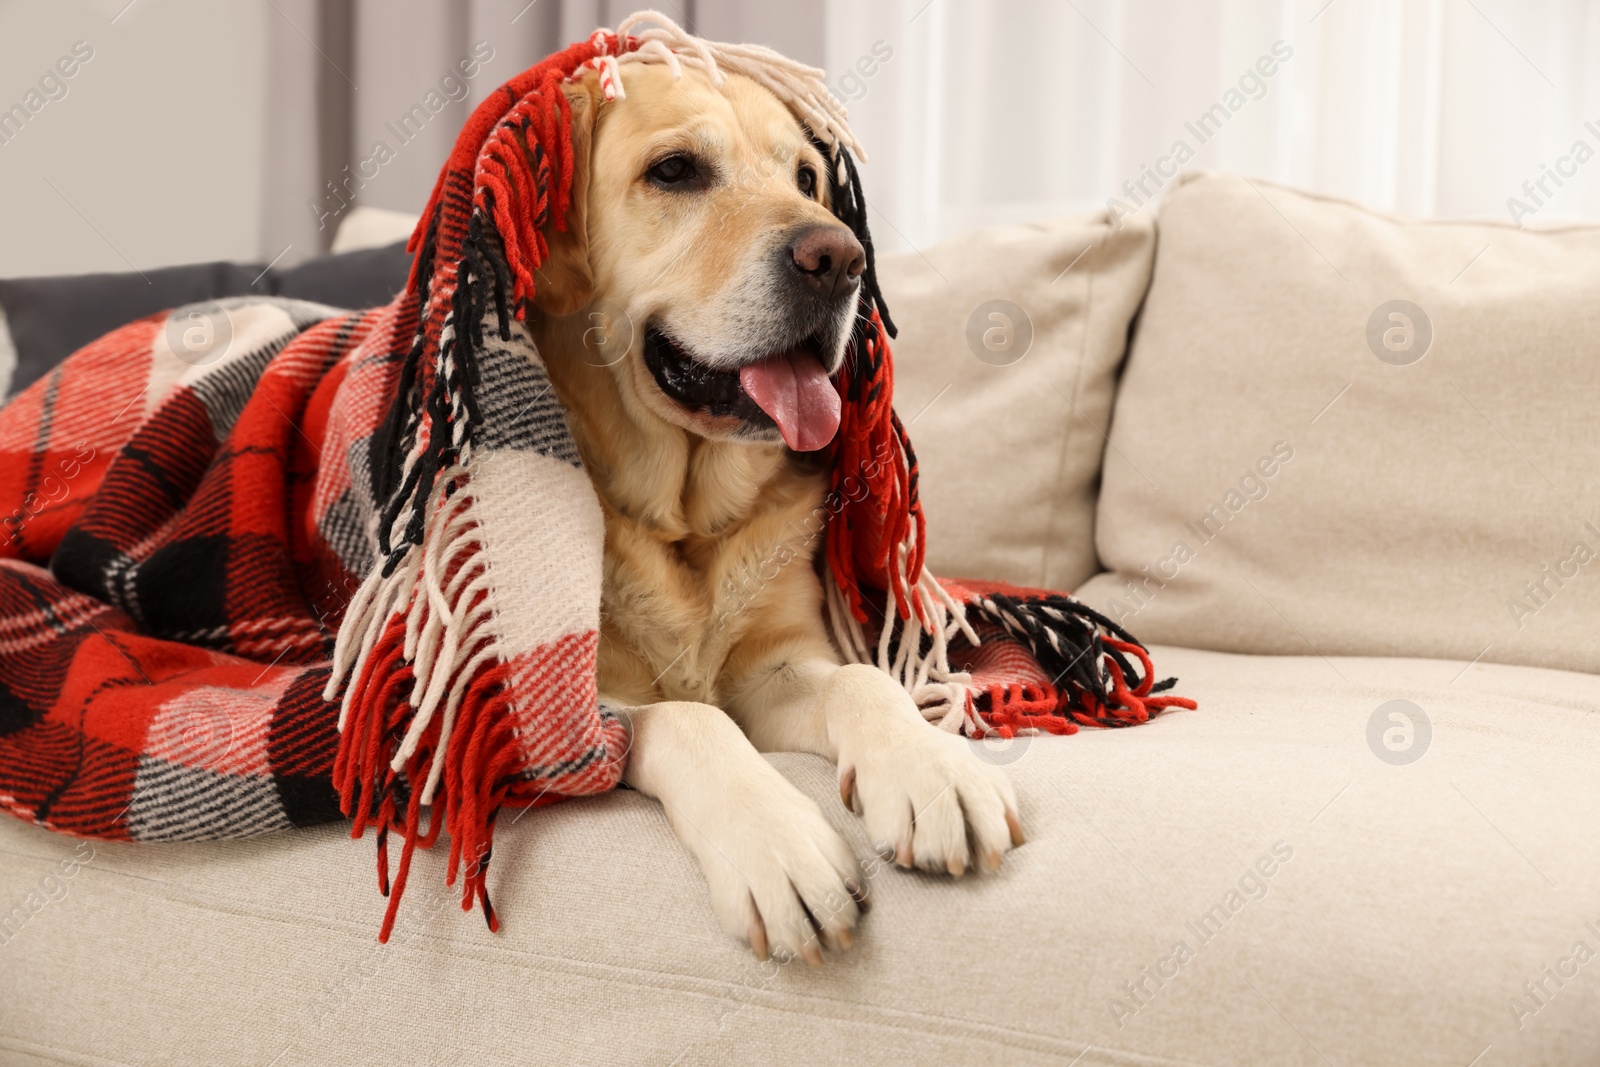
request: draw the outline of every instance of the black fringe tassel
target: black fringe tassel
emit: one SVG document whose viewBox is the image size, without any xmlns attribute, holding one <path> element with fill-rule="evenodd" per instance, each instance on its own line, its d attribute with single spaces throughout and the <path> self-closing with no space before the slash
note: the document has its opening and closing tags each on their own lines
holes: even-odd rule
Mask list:
<svg viewBox="0 0 1600 1067">
<path fill-rule="evenodd" d="M 1130 644 L 1142 644 L 1118 624 L 1074 598 L 1063 595 L 1022 599 L 996 593 L 982 597 L 968 607 L 977 607 L 982 616 L 1003 628 L 1009 635 L 1026 645 L 1056 686 L 1090 694 L 1098 701 L 1105 700 L 1110 682 L 1109 668 L 1102 667 L 1102 659 L 1107 657 L 1117 664 L 1129 689 L 1138 689 L 1144 676 L 1120 650 L 1102 640 L 1102 631 Z M 1176 678 L 1168 678 L 1152 685 L 1151 693 L 1165 692 L 1176 684 Z"/>
</svg>

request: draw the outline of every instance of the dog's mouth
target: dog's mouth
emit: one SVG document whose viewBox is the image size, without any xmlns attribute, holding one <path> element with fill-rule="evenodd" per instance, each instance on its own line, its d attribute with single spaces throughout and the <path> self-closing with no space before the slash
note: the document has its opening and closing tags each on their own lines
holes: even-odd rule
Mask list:
<svg viewBox="0 0 1600 1067">
<path fill-rule="evenodd" d="M 718 369 L 697 360 L 656 326 L 646 329 L 643 352 L 646 365 L 662 392 L 688 410 L 718 418 L 734 417 L 753 429 L 777 429 L 790 449 L 800 452 L 818 451 L 832 441 L 840 423 L 841 401 L 826 368 L 817 334 L 784 351 L 775 352 L 732 369 Z"/>
</svg>

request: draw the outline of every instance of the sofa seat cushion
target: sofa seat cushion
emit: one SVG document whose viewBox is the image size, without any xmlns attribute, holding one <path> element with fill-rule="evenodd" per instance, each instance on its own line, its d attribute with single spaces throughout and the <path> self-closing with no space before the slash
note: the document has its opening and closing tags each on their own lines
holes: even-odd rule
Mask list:
<svg viewBox="0 0 1600 1067">
<path fill-rule="evenodd" d="M 504 925 L 493 935 L 441 888 L 443 855 L 419 855 L 393 942 L 380 947 L 371 847 L 331 827 L 232 843 L 156 846 L 77 843 L 7 819 L 0 829 L 0 1061 L 7 1063 L 197 1063 L 253 1065 L 782 1062 L 916 1064 L 1377 1064 L 1453 1067 L 1474 1063 L 1588 1067 L 1600 1061 L 1600 789 L 1600 678 L 1543 669 L 1429 660 L 1274 658 L 1157 648 L 1202 710 L 1169 714 L 1140 729 L 1021 739 L 983 753 L 1008 766 L 1030 838 L 999 874 L 953 881 L 884 868 L 870 878 L 874 902 L 855 949 L 813 972 L 801 964 L 761 966 L 715 925 L 698 870 L 651 801 L 626 791 L 502 819 L 490 882 Z M 863 858 L 870 855 L 860 822 L 840 808 L 830 767 L 814 756 L 778 755 L 772 761 L 817 802 Z"/>
</svg>

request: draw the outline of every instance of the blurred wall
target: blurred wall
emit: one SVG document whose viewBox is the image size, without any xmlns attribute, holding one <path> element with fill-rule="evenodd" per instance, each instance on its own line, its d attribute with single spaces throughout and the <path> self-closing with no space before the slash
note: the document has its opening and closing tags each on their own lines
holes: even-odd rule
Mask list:
<svg viewBox="0 0 1600 1067">
<path fill-rule="evenodd" d="M 261 255 L 259 207 L 264 185 L 265 16 L 271 12 L 264 0 L 137 0 L 129 7 L 126 0 L 0 1 L 0 112 L 12 117 L 0 125 L 0 275 L 132 270 L 204 259 L 252 259 Z M 93 58 L 63 65 L 73 76 L 63 78 L 55 64 L 72 56 L 75 42 Z M 11 109 L 39 105 L 24 123 Z"/>
<path fill-rule="evenodd" d="M 337 225 L 356 204 L 418 213 L 469 110 L 505 80 L 544 56 L 643 5 L 632 0 L 87 0 L 0 0 L 0 110 L 20 103 L 25 112 L 8 126 L 0 116 L 0 276 L 90 271 L 126 271 L 207 259 L 293 263 L 328 249 Z M 821 7 L 782 0 L 660 0 L 661 9 L 703 37 L 761 41 L 817 65 L 825 58 Z M 58 81 L 54 65 L 79 42 L 88 59 Z"/>
</svg>

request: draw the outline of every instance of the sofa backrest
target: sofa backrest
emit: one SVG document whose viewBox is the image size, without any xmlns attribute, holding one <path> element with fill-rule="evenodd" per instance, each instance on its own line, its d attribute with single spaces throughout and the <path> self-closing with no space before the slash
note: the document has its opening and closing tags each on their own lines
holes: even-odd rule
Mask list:
<svg viewBox="0 0 1600 1067">
<path fill-rule="evenodd" d="M 900 335 L 894 343 L 896 409 L 907 425 L 921 468 L 920 489 L 928 517 L 928 564 L 941 576 L 997 578 L 1015 583 L 1071 589 L 1098 571 L 1093 542 L 1095 502 L 1117 374 L 1126 348 L 1129 325 L 1149 284 L 1155 233 L 1149 218 L 1128 219 L 1119 228 L 1102 213 L 1037 224 L 1003 226 L 970 233 L 918 252 L 883 257 L 879 265 L 881 282 Z"/>
<path fill-rule="evenodd" d="M 1237 176 L 1199 173 L 1177 184 L 1161 207 L 1154 274 L 1118 390 L 1097 513 L 1096 546 L 1107 573 L 1088 581 L 1079 595 L 1147 640 L 1246 653 L 1439 657 L 1600 671 L 1600 226 L 1533 230 L 1507 224 L 1401 220 L 1351 204 Z"/>
</svg>

